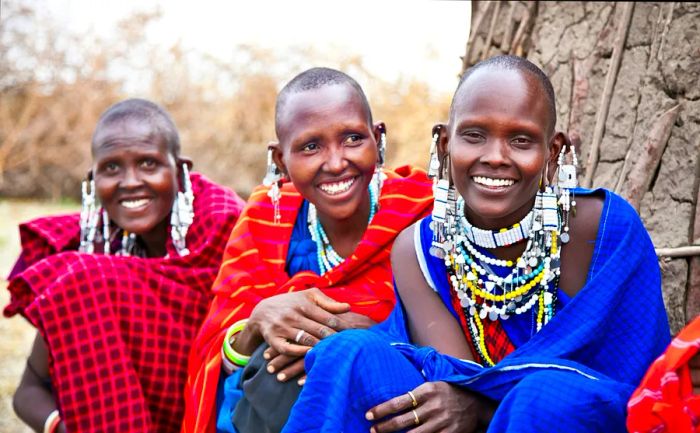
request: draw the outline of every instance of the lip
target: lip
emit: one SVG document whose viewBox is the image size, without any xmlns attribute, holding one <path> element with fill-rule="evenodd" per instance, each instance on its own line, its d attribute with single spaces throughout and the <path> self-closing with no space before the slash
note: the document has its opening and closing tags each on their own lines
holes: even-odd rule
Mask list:
<svg viewBox="0 0 700 433">
<path fill-rule="evenodd" d="M 118 200 L 119 206 L 123 209 L 129 211 L 136 212 L 144 209 L 148 207 L 154 200 L 150 197 L 145 197 L 141 196 L 139 197 L 134 197 L 122 198 Z M 134 203 L 143 202 L 135 206 L 131 206 L 125 205 L 125 202 L 129 202 Z"/>
<path fill-rule="evenodd" d="M 517 180 L 507 176 L 480 175 L 473 175 L 469 177 L 471 182 L 478 190 L 490 193 L 504 193 L 508 191 L 517 185 L 518 181 Z M 492 179 L 504 180 L 508 181 L 512 181 L 513 183 L 509 185 L 488 185 L 476 181 L 475 178 L 479 178 L 477 177 Z"/>
<path fill-rule="evenodd" d="M 360 176 L 356 175 L 357 176 L 344 176 L 336 179 L 319 182 L 316 187 L 324 196 L 336 200 L 341 200 L 347 198 L 347 196 L 354 194 L 354 191 L 359 184 Z M 322 186 L 333 187 L 342 187 L 342 183 L 353 182 L 345 190 L 337 192 L 330 192 L 322 188 Z"/>
</svg>

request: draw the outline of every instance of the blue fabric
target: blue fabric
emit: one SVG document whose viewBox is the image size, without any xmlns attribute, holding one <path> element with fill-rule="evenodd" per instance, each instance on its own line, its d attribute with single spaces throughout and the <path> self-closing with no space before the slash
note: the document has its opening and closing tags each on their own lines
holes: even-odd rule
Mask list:
<svg viewBox="0 0 700 433">
<path fill-rule="evenodd" d="M 309 352 L 306 359 L 308 378 L 283 432 L 367 432 L 363 419 L 366 409 L 415 388 L 415 373 L 420 372 L 423 381 L 444 381 L 472 390 L 500 403 L 487 432 L 527 433 L 565 430 L 570 433 L 599 432 L 625 432 L 625 404 L 647 368 L 670 342 L 670 332 L 661 294 L 660 271 L 651 240 L 634 209 L 620 197 L 604 189 L 605 201 L 587 282 L 577 295 L 540 331 L 492 368 L 440 354 L 432 348 L 411 346 L 400 298 L 393 313 L 386 321 L 369 331 L 344 332 L 324 340 Z M 441 269 L 430 270 L 434 281 L 445 277 L 444 264 Z M 395 362 L 395 353 L 401 353 L 410 364 Z M 380 390 L 363 399 L 359 393 L 369 389 Z M 592 191 L 577 191 L 578 194 L 588 194 Z M 362 349 L 369 343 L 372 350 Z"/>
<path fill-rule="evenodd" d="M 311 236 L 307 223 L 309 205 L 307 199 L 303 201 L 294 226 L 289 243 L 289 248 L 286 260 L 286 272 L 290 277 L 301 271 L 311 271 L 320 274 L 317 257 L 317 247 Z M 238 402 L 243 396 L 243 391 L 240 385 L 240 379 L 243 369 L 239 369 L 227 378 L 225 374 L 220 375 L 219 383 L 217 389 L 217 433 L 238 433 L 231 421 L 233 412 Z"/>
<path fill-rule="evenodd" d="M 302 271 L 313 271 L 320 276 L 320 270 L 317 257 L 317 247 L 311 236 L 307 223 L 309 204 L 307 200 L 303 200 L 302 205 L 298 213 L 289 243 L 289 248 L 286 260 L 286 272 L 290 277 Z"/>
</svg>

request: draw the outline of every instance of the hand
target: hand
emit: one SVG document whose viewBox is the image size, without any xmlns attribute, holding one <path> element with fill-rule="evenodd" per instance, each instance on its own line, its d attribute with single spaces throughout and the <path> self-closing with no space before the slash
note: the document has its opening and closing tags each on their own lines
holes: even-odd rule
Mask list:
<svg viewBox="0 0 700 433">
<path fill-rule="evenodd" d="M 300 386 L 305 383 L 306 375 L 304 369 L 304 357 L 294 356 L 281 354 L 271 347 L 268 347 L 265 351 L 263 357 L 268 360 L 267 371 L 272 374 L 277 373 L 277 379 L 281 382 L 285 382 L 298 377 L 297 381 Z M 340 326 L 337 328 L 350 329 L 365 329 L 377 324 L 373 320 L 364 315 L 352 312 L 347 312 L 336 315 L 340 321 Z"/>
<path fill-rule="evenodd" d="M 306 377 L 304 363 L 304 357 L 291 356 L 280 354 L 272 347 L 268 347 L 263 354 L 264 359 L 269 360 L 267 366 L 267 370 L 271 375 L 277 372 L 277 381 L 284 382 L 298 377 L 297 382 L 300 386 L 304 384 Z"/>
<path fill-rule="evenodd" d="M 344 323 L 346 327 L 345 329 L 366 329 L 372 326 L 376 325 L 376 322 L 367 316 L 349 311 L 345 313 L 337 314 L 337 317 Z"/>
<path fill-rule="evenodd" d="M 689 361 L 690 372 L 691 376 L 691 381 L 693 388 L 693 394 L 700 395 L 700 351 Z"/>
<path fill-rule="evenodd" d="M 380 420 L 384 417 L 388 417 L 370 428 L 372 433 L 394 432 L 404 429 L 414 433 L 445 432 L 462 432 L 471 433 L 476 432 L 480 421 L 479 414 L 482 410 L 481 403 L 476 395 L 444 382 L 427 382 L 411 391 L 416 401 L 407 393 L 394 398 L 370 409 L 365 416 L 369 420 Z"/>
<path fill-rule="evenodd" d="M 338 331 L 347 328 L 347 324 L 335 315 L 349 312 L 350 306 L 346 303 L 340 303 L 325 295 L 317 287 L 299 292 L 283 294 L 268 298 L 260 302 L 253 311 L 246 327 L 249 332 L 257 333 L 279 354 L 295 357 L 302 356 L 321 339 Z"/>
</svg>

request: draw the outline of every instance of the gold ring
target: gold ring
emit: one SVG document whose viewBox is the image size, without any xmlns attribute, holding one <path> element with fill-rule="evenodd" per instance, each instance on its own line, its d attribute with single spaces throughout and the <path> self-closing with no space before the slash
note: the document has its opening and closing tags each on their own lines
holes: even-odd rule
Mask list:
<svg viewBox="0 0 700 433">
<path fill-rule="evenodd" d="M 408 394 L 412 400 L 412 405 L 415 409 L 418 405 L 418 404 L 417 400 L 412 392 L 413 391 L 407 391 Z"/>
<path fill-rule="evenodd" d="M 415 425 L 419 425 L 420 423 L 420 421 L 417 413 L 416 410 L 412 410 L 413 416 L 414 414 L 414 419 Z"/>
</svg>

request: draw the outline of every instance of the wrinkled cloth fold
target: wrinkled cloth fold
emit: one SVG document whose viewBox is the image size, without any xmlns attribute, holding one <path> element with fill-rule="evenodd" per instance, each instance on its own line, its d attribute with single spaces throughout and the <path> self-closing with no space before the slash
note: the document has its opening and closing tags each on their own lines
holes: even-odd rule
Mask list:
<svg viewBox="0 0 700 433">
<path fill-rule="evenodd" d="M 691 358 L 700 352 L 700 316 L 698 316 L 676 336 L 663 354 L 655 360 L 629 401 L 627 426 L 629 431 L 635 433 L 700 433 L 700 395 L 694 395 L 688 364 Z"/>
<path fill-rule="evenodd" d="M 10 280 L 11 303 L 4 310 L 6 317 L 19 313 L 26 317 L 43 336 L 49 350 L 49 370 L 63 421 L 69 432 L 125 431 L 134 432 L 175 432 L 180 430 L 184 408 L 182 393 L 186 378 L 186 366 L 190 345 L 205 314 L 211 295 L 211 285 L 217 273 L 226 240 L 245 203 L 233 191 L 215 184 L 196 172 L 191 177 L 193 187 L 195 219 L 187 234 L 188 256 L 180 257 L 169 239 L 166 245 L 167 256 L 162 258 L 140 258 L 78 253 L 79 235 L 79 215 L 67 215 L 37 219 L 20 226 L 23 269 L 16 269 Z"/>
<path fill-rule="evenodd" d="M 349 303 L 353 312 L 365 315 L 376 321 L 385 319 L 395 304 L 391 275 L 390 250 L 398 233 L 427 214 L 432 207 L 432 183 L 427 177 L 425 171 L 404 166 L 394 170 L 383 170 L 386 175 L 379 198 L 379 208 L 353 254 L 340 264 L 322 276 L 310 271 L 300 272 L 291 277 L 285 271 L 290 238 L 303 198 L 290 183 L 282 184 L 279 204 L 280 222 L 274 223 L 274 207 L 268 194 L 269 188 L 262 186 L 255 189 L 232 233 L 226 249 L 222 266 L 213 288 L 215 297 L 191 351 L 186 399 L 185 432 L 215 432 L 215 398 L 221 366 L 220 350 L 226 329 L 238 320 L 249 317 L 253 309 L 261 300 L 279 294 L 298 291 L 316 287 L 335 300 Z"/>
</svg>

